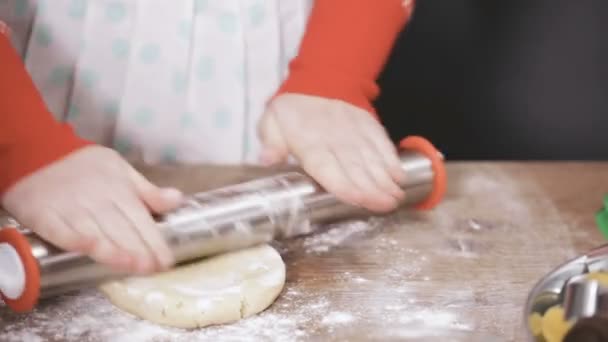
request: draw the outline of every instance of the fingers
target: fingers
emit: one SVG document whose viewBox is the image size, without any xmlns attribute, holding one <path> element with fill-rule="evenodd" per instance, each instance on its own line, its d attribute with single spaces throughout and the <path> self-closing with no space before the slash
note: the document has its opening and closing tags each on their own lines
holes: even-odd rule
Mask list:
<svg viewBox="0 0 608 342">
<path fill-rule="evenodd" d="M 147 273 L 156 269 L 155 258 L 152 252 L 144 242 L 135 226 L 137 223 L 131 221 L 126 213 L 137 209 L 137 205 L 128 199 L 124 202 L 120 204 L 113 198 L 104 202 L 100 209 L 96 211 L 95 218 L 103 233 L 118 249 L 128 252 L 133 259 L 133 271 L 140 273 Z M 124 194 L 128 198 L 129 194 Z"/>
<path fill-rule="evenodd" d="M 287 154 L 281 150 L 267 146 L 269 147 L 264 147 L 259 157 L 260 163 L 265 166 L 269 166 L 286 163 L 287 158 Z"/>
<path fill-rule="evenodd" d="M 372 211 L 383 212 L 394 209 L 397 205 L 399 196 L 403 196 L 398 189 L 378 164 L 372 167 L 372 170 L 381 170 L 369 172 L 369 167 L 360 153 L 355 149 L 337 148 L 335 152 L 319 147 L 312 147 L 309 151 L 297 154 L 303 157 L 300 162 L 305 171 L 317 181 L 327 191 L 335 195 L 339 200 L 352 205 L 360 206 Z M 395 186 L 386 185 L 387 191 L 381 186 L 382 182 Z M 378 182 L 373 172 L 380 172 Z"/>
<path fill-rule="evenodd" d="M 115 207 L 120 209 L 124 218 L 130 223 L 129 228 L 131 232 L 137 235 L 139 245 L 146 249 L 146 254 L 139 250 L 138 259 L 139 271 L 144 272 L 154 269 L 166 269 L 174 263 L 173 256 L 152 217 L 146 208 L 138 203 L 140 200 L 151 209 L 154 213 L 164 213 L 174 209 L 181 205 L 183 201 L 183 194 L 179 190 L 172 188 L 166 188 L 162 189 L 151 183 L 142 175 L 133 168 L 129 166 L 130 179 L 135 190 L 138 196 L 118 196 L 115 200 Z"/>
<path fill-rule="evenodd" d="M 405 174 L 402 168 L 397 149 L 389 138 L 385 130 L 376 122 L 371 122 L 373 119 L 365 117 L 357 121 L 357 128 L 361 135 L 366 141 L 368 146 L 372 148 L 376 158 L 382 159 L 384 168 L 390 175 L 392 179 L 397 185 L 403 182 Z"/>
<path fill-rule="evenodd" d="M 80 235 L 93 242 L 87 249 L 81 252 L 88 255 L 97 262 L 107 264 L 115 268 L 127 271 L 131 271 L 134 267 L 133 262 L 133 258 L 127 251 L 123 249 L 110 238 L 104 231 L 98 222 L 95 213 L 85 206 L 81 206 L 72 210 L 69 220 L 69 224 L 72 229 Z"/>
<path fill-rule="evenodd" d="M 385 161 L 378 155 L 375 149 L 371 146 L 366 145 L 366 146 L 360 149 L 360 153 L 367 171 L 373 180 L 378 190 L 385 194 L 388 194 L 398 201 L 403 200 L 405 193 L 399 186 L 392 177 L 388 169 L 387 169 Z"/>
<path fill-rule="evenodd" d="M 149 193 L 141 198 L 147 206 L 148 205 L 153 212 L 159 214 L 168 212 L 177 208 L 183 203 L 184 197 L 182 192 L 175 188 L 161 188 L 156 191 Z M 147 211 L 148 216 L 150 216 Z"/>
<path fill-rule="evenodd" d="M 64 244 L 59 247 L 69 250 L 79 251 L 90 256 L 95 261 L 123 271 L 145 273 L 168 268 L 173 262 L 172 254 L 163 239 L 149 212 L 136 196 L 137 195 L 126 192 L 114 192 L 115 197 L 86 205 L 70 211 L 70 219 L 66 226 L 71 230 L 65 236 L 92 242 L 84 248 L 76 249 Z"/>
<path fill-rule="evenodd" d="M 276 121 L 275 117 L 272 112 L 267 112 L 262 118 L 258 126 L 258 134 L 263 146 L 263 149 L 259 159 L 262 164 L 267 166 L 281 163 L 285 163 L 289 154 L 287 144 Z"/>
<path fill-rule="evenodd" d="M 71 208 L 70 212 L 72 215 L 68 221 L 61 213 L 66 211 L 59 209 L 52 209 L 48 212 L 39 216 L 38 222 L 34 222 L 31 226 L 36 228 L 36 233 L 42 238 L 63 250 L 71 252 L 77 252 L 88 255 L 97 262 L 104 263 L 116 268 L 126 270 L 130 269 L 131 258 L 124 253 L 117 252 L 111 243 L 104 242 L 88 231 L 78 228 L 84 226 L 81 222 L 86 224 L 86 220 L 78 219 L 73 219 L 78 216 L 84 217 L 83 210 Z"/>
<path fill-rule="evenodd" d="M 139 239 L 139 243 L 147 248 L 149 255 L 152 255 L 154 259 L 155 269 L 168 269 L 174 262 L 173 255 L 162 235 L 158 225 L 152 218 L 144 206 L 137 203 L 137 198 L 128 198 L 124 197 L 117 200 L 116 206 L 119 208 L 131 208 L 127 211 L 121 210 L 124 217 L 131 223 L 130 227 L 137 235 Z"/>
<path fill-rule="evenodd" d="M 150 182 L 140 173 L 131 166 L 127 166 L 129 182 L 121 191 L 114 191 L 102 211 L 105 215 L 97 215 L 96 219 L 102 228 L 103 233 L 121 249 L 128 252 L 133 259 L 133 271 L 140 273 L 146 273 L 167 268 L 173 264 L 173 257 L 148 209 L 156 213 L 163 213 L 179 207 L 183 200 L 183 195 L 179 190 L 172 188 L 160 188 Z"/>
<path fill-rule="evenodd" d="M 360 204 L 364 207 L 370 210 L 380 212 L 388 211 L 394 209 L 398 203 L 397 197 L 401 196 L 400 190 L 390 179 L 386 173 L 378 163 L 367 163 L 364 157 L 355 150 L 351 151 L 342 151 L 338 158 L 341 164 L 352 184 L 358 191 L 364 194 L 363 198 Z"/>
<path fill-rule="evenodd" d="M 68 222 L 64 220 L 57 210 L 51 209 L 43 214 L 39 215 L 37 220 L 31 224 L 26 221 L 22 223 L 30 227 L 35 227 L 37 234 L 45 240 L 50 242 L 61 249 L 69 251 L 86 253 L 91 248 L 95 241 L 91 237 L 74 230 Z"/>
<path fill-rule="evenodd" d="M 162 189 L 153 184 L 149 181 L 140 173 L 131 166 L 127 166 L 130 181 L 132 185 L 142 201 L 155 213 L 164 213 L 178 207 L 183 202 L 183 196 L 182 192 L 174 188 L 166 188 Z"/>
<path fill-rule="evenodd" d="M 349 141 L 338 144 L 332 143 L 334 153 L 346 171 L 354 186 L 366 195 L 361 205 L 372 211 L 385 212 L 396 208 L 405 195 L 399 185 L 404 174 L 395 147 L 391 142 L 383 128 L 365 112 L 361 116 L 345 110 L 344 115 L 353 118 L 350 122 L 350 131 Z"/>
<path fill-rule="evenodd" d="M 297 152 L 296 155 L 300 157 L 299 161 L 305 171 L 312 177 L 327 191 L 335 195 L 339 200 L 352 205 L 360 206 L 364 199 L 365 194 L 359 191 L 357 187 L 353 186 L 353 182 L 348 177 L 348 175 L 336 158 L 336 156 L 327 149 L 319 147 L 310 147 L 305 150 Z"/>
<path fill-rule="evenodd" d="M 182 201 L 182 193 L 174 189 L 161 189 L 149 182 L 129 165 L 116 153 L 102 147 L 87 147 L 39 171 L 16 186 L 4 196 L 3 203 L 15 218 L 43 238 L 63 250 L 86 254 L 97 262 L 125 271 L 149 272 L 172 263 L 172 256 L 155 224 L 147 207 L 160 212 L 179 206 Z"/>
<path fill-rule="evenodd" d="M 401 175 L 401 167 L 394 148 L 391 144 L 384 146 L 384 153 L 378 152 L 376 145 L 364 136 L 357 127 L 353 126 L 344 128 L 353 134 L 342 138 L 330 138 L 320 141 L 301 141 L 294 144 L 294 153 L 298 158 L 304 170 L 318 182 L 327 191 L 332 193 L 340 200 L 348 204 L 360 206 L 375 212 L 386 212 L 396 208 L 405 195 L 395 179 Z M 392 163 L 397 170 L 392 173 L 388 166 Z"/>
<path fill-rule="evenodd" d="M 272 164 L 282 157 L 282 153 L 290 152 L 298 159 L 304 170 L 316 180 L 326 190 L 334 194 L 338 199 L 349 204 L 358 205 L 373 211 L 386 211 L 394 209 L 403 198 L 405 194 L 399 186 L 404 176 L 396 149 L 379 123 L 370 117 L 368 113 L 356 107 L 337 101 L 297 95 L 286 95 L 275 101 L 269 111 L 265 113 L 258 127 L 260 136 L 265 146 L 261 160 L 266 164 Z M 337 127 L 346 134 L 336 134 Z"/>
</svg>

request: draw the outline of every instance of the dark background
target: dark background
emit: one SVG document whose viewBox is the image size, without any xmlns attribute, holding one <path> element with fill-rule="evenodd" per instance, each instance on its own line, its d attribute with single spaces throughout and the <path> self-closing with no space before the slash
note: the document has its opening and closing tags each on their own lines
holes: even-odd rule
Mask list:
<svg viewBox="0 0 608 342">
<path fill-rule="evenodd" d="M 608 160 L 608 1 L 564 0 L 520 0 L 498 1 L 476 0 L 418 0 L 415 13 L 410 24 L 400 37 L 380 80 L 382 91 L 376 105 L 393 139 L 413 134 L 426 136 L 451 159 Z"/>
</svg>

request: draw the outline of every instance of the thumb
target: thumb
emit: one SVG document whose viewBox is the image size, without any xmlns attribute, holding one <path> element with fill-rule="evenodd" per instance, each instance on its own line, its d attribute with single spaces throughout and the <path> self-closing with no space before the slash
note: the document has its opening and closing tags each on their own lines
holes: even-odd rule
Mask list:
<svg viewBox="0 0 608 342">
<path fill-rule="evenodd" d="M 177 208 L 182 202 L 183 196 L 182 192 L 174 188 L 161 188 L 153 184 L 149 181 L 140 173 L 132 167 L 130 167 L 129 177 L 139 197 L 148 207 L 152 212 L 160 214 Z"/>
<path fill-rule="evenodd" d="M 261 163 L 265 165 L 272 165 L 286 162 L 289 153 L 288 150 L 287 145 L 275 116 L 275 112 L 269 111 L 262 118 L 258 127 L 258 134 L 262 144 L 262 150 L 259 158 Z"/>
</svg>

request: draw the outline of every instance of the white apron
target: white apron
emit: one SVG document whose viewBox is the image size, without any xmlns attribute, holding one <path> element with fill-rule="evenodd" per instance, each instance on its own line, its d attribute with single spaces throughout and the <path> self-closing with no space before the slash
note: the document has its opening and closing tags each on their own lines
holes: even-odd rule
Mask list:
<svg viewBox="0 0 608 342">
<path fill-rule="evenodd" d="M 14 44 L 24 59 L 28 70 L 50 109 L 57 119 L 70 122 L 81 136 L 117 150 L 131 161 L 150 163 L 255 163 L 261 148 L 255 129 L 266 102 L 278 88 L 285 77 L 288 63 L 296 54 L 307 20 L 312 0 L 0 0 L 0 18 L 12 28 Z"/>
</svg>

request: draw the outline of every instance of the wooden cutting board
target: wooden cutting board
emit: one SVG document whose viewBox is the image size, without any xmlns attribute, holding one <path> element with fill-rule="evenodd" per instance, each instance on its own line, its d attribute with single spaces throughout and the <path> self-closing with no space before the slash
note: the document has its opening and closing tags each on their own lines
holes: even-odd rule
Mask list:
<svg viewBox="0 0 608 342">
<path fill-rule="evenodd" d="M 404 210 L 387 217 L 336 224 L 315 235 L 277 244 L 287 264 L 288 282 L 280 298 L 264 313 L 229 326 L 186 331 L 168 329 L 134 319 L 114 308 L 93 289 L 53 299 L 43 303 L 33 314 L 17 315 L 0 307 L 0 340 L 89 341 L 141 340 L 145 341 L 288 340 L 358 341 L 371 340 L 411 340 L 490 341 L 522 341 L 524 337 L 522 310 L 528 293 L 536 281 L 558 264 L 604 242 L 595 225 L 593 214 L 602 204 L 603 195 L 608 192 L 608 163 L 489 163 L 448 163 L 449 189 L 445 201 L 434 211 L 423 213 Z M 195 167 L 150 167 L 141 169 L 157 184 L 175 186 L 191 193 L 267 174 L 267 169 L 199 166 Z"/>
</svg>

